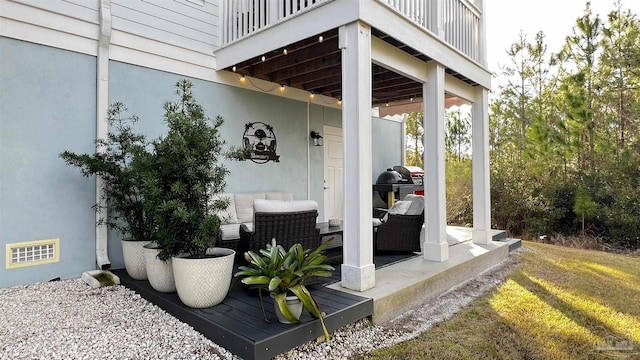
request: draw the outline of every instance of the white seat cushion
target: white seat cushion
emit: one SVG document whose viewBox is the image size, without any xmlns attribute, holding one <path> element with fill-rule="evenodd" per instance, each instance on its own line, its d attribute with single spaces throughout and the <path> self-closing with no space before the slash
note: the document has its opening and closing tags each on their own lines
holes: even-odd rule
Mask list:
<svg viewBox="0 0 640 360">
<path fill-rule="evenodd" d="M 389 214 L 402 215 L 406 214 L 411 205 L 411 201 L 398 201 L 394 203 L 394 204 L 388 211 Z"/>
<path fill-rule="evenodd" d="M 227 198 L 229 199 L 229 206 L 226 210 L 215 212 L 221 219 L 224 224 L 233 224 L 238 223 L 238 219 L 236 213 L 236 207 L 234 199 L 234 194 L 230 193 L 224 193 L 222 194 L 217 194 L 212 197 L 213 201 L 220 199 Z"/>
<path fill-rule="evenodd" d="M 236 223 L 234 224 L 221 224 L 220 229 L 222 234 L 221 236 L 222 240 L 232 240 L 239 239 L 240 235 L 239 234 L 240 224 Z"/>
<path fill-rule="evenodd" d="M 255 199 L 253 204 L 254 212 L 292 212 L 301 211 L 318 210 L 318 205 L 316 201 L 310 200 L 293 200 L 289 201 L 285 200 L 273 200 Z"/>
<path fill-rule="evenodd" d="M 266 196 L 264 192 L 260 193 L 236 193 L 235 196 L 236 211 L 238 223 L 247 223 L 253 221 L 253 207 L 255 199 L 260 199 L 264 200 Z"/>
<path fill-rule="evenodd" d="M 385 223 L 388 219 L 388 214 L 399 215 L 404 215 L 410 207 L 412 202 L 408 201 L 398 201 L 394 203 L 394 204 L 384 215 L 381 221 Z"/>
<path fill-rule="evenodd" d="M 407 195 L 406 195 L 404 200 L 406 201 L 410 201 L 411 202 L 411 206 L 409 207 L 405 213 L 405 215 L 419 215 L 423 213 L 424 209 L 424 196 L 422 195 L 409 194 Z"/>
</svg>

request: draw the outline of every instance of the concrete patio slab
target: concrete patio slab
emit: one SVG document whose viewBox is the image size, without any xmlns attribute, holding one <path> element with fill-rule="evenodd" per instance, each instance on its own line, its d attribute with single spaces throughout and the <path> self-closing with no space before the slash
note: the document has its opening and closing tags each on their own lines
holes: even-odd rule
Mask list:
<svg viewBox="0 0 640 360">
<path fill-rule="evenodd" d="M 507 239 L 503 231 L 494 231 L 494 240 L 490 244 L 480 245 L 471 242 L 471 229 L 454 227 L 448 227 L 449 246 L 449 259 L 442 262 L 430 261 L 420 257 L 410 259 L 376 270 L 376 287 L 362 292 L 359 292 L 343 288 L 339 282 L 329 285 L 330 288 L 360 296 L 372 298 L 374 302 L 373 321 L 379 323 L 393 319 L 406 311 L 431 299 L 491 268 L 506 259 L 510 251 L 520 246 L 520 239 Z"/>
</svg>

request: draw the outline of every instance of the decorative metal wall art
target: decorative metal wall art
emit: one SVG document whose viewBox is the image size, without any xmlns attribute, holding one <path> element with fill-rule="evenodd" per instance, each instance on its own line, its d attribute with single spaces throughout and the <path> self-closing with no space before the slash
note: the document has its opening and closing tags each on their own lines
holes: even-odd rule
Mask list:
<svg viewBox="0 0 640 360">
<path fill-rule="evenodd" d="M 245 158 L 259 164 L 268 162 L 269 161 L 279 162 L 279 157 L 276 153 L 277 144 L 276 137 L 273 131 L 273 126 L 260 122 L 246 123 L 242 141 L 245 152 Z"/>
</svg>

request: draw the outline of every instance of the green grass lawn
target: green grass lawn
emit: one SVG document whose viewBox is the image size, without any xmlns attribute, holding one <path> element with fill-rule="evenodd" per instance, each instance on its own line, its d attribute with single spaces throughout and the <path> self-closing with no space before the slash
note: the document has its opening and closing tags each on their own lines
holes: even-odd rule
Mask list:
<svg viewBox="0 0 640 360">
<path fill-rule="evenodd" d="M 640 359 L 640 258 L 588 250 L 525 242 L 524 246 L 529 250 L 521 254 L 521 266 L 493 291 L 476 300 L 452 318 L 435 326 L 430 330 L 413 340 L 371 353 L 366 358 L 373 359 L 598 359 L 624 358 Z"/>
</svg>

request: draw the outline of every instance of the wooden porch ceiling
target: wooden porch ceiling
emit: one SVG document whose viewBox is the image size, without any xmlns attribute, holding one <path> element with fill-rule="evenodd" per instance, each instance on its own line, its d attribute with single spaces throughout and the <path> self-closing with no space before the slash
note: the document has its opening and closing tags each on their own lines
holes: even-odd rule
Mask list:
<svg viewBox="0 0 640 360">
<path fill-rule="evenodd" d="M 225 69 L 240 74 L 307 91 L 313 94 L 320 94 L 342 100 L 342 83 L 341 52 L 338 46 L 338 30 L 334 29 L 321 34 L 293 43 L 283 48 L 275 49 L 268 53 L 242 62 Z M 411 99 L 422 100 L 422 84 L 378 65 L 372 63 L 372 93 L 372 106 L 388 103 L 401 102 Z M 372 35 L 392 45 L 425 62 L 431 60 L 425 55 L 420 53 L 376 29 L 372 29 Z M 445 69 L 447 73 L 472 85 L 476 84 L 449 69 Z"/>
</svg>

